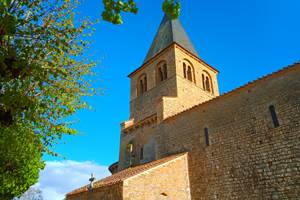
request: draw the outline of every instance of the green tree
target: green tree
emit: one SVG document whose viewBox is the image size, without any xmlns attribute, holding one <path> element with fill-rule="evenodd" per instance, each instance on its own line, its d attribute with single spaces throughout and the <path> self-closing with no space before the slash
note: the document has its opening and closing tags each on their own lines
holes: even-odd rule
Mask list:
<svg viewBox="0 0 300 200">
<path fill-rule="evenodd" d="M 89 44 L 88 36 L 94 31 L 90 27 L 94 24 L 88 18 L 82 19 L 77 19 L 75 9 L 78 4 L 78 0 L 0 0 L 0 156 L 0 193 L 1 199 L 11 199 L 19 196 L 38 180 L 39 171 L 45 166 L 41 155 L 45 153 L 56 155 L 52 150 L 56 143 L 66 134 L 72 135 L 77 132 L 70 127 L 71 123 L 66 122 L 66 118 L 70 116 L 80 109 L 87 108 L 87 104 L 82 100 L 82 96 L 91 96 L 95 94 L 95 90 L 87 77 L 93 74 L 92 69 L 96 63 L 83 55 Z M 102 15 L 104 20 L 117 24 L 122 24 L 121 12 L 137 13 L 136 3 L 132 0 L 127 1 L 103 0 L 104 8 Z M 179 2 L 174 0 L 163 0 L 163 9 L 170 18 L 178 18 L 180 7 Z"/>
<path fill-rule="evenodd" d="M 124 1 L 122 0 L 103 0 L 104 10 L 102 13 L 102 18 L 107 21 L 111 22 L 115 24 L 121 24 L 123 23 L 122 19 L 121 12 L 128 12 L 136 14 L 138 11 L 137 5 L 135 1 L 133 0 Z M 180 14 L 180 1 L 178 0 L 164 0 L 162 5 L 162 9 L 165 13 L 167 15 L 172 19 L 178 18 Z"/>
<path fill-rule="evenodd" d="M 85 18 L 75 22 L 75 8 L 79 2 L 67 0 L 62 1 L 22 0 L 0 0 L 0 7 L 0 127 L 0 196 L 10 199 L 23 193 L 38 180 L 39 170 L 43 168 L 42 153 L 56 154 L 52 151 L 52 147 L 61 139 L 62 135 L 76 133 L 64 119 L 73 114 L 79 109 L 86 108 L 87 104 L 83 101 L 81 97 L 95 94 L 95 92 L 86 76 L 91 75 L 95 63 L 82 55 L 89 44 L 85 36 L 90 34 L 92 30 L 87 28 L 93 24 Z"/>
</svg>

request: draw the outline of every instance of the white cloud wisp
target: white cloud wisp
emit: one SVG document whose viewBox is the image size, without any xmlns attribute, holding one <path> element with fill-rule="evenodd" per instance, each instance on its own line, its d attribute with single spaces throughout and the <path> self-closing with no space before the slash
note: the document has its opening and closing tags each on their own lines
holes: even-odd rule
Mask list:
<svg viewBox="0 0 300 200">
<path fill-rule="evenodd" d="M 90 161 L 82 162 L 73 161 L 69 160 L 63 161 L 50 161 L 46 162 L 46 165 L 44 170 L 40 172 L 40 176 L 39 181 L 34 187 L 36 187 L 41 190 L 43 194 L 44 200 L 61 200 L 65 198 L 65 194 L 77 188 L 89 183 L 88 180 L 92 172 L 94 174 L 97 180 L 110 175 L 109 170 L 108 172 L 107 166 L 102 166 Z"/>
</svg>

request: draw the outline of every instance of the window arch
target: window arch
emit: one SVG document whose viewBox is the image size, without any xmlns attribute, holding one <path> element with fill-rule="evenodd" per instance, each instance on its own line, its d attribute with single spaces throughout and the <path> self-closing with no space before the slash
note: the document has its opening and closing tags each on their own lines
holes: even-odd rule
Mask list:
<svg viewBox="0 0 300 200">
<path fill-rule="evenodd" d="M 184 78 L 192 82 L 195 82 L 194 73 L 194 69 L 192 65 L 189 61 L 185 60 L 183 63 L 183 72 Z"/>
<path fill-rule="evenodd" d="M 129 167 L 133 166 L 135 158 L 135 142 L 136 141 L 132 140 L 131 141 L 127 143 L 125 151 L 125 161 L 127 166 Z"/>
<path fill-rule="evenodd" d="M 156 71 L 156 77 L 157 83 L 159 83 L 167 79 L 168 77 L 167 65 L 165 61 L 160 62 L 157 66 Z"/>
<path fill-rule="evenodd" d="M 190 66 L 188 66 L 187 73 L 187 78 L 189 81 L 193 81 L 192 74 L 192 70 Z"/>
<path fill-rule="evenodd" d="M 144 94 L 147 90 L 147 78 L 146 74 L 143 74 L 143 76 L 142 74 L 138 80 L 138 94 L 140 95 Z"/>
<path fill-rule="evenodd" d="M 163 66 L 163 70 L 164 74 L 163 72 L 164 78 L 164 80 L 168 78 L 167 66 L 166 62 Z"/>
<path fill-rule="evenodd" d="M 212 80 L 208 72 L 204 71 L 203 70 L 202 77 L 202 84 L 203 90 L 207 91 L 208 92 L 213 93 L 213 87 Z"/>
<path fill-rule="evenodd" d="M 210 80 L 208 76 L 206 76 L 205 82 L 205 86 L 206 90 L 210 92 L 211 91 Z"/>
</svg>

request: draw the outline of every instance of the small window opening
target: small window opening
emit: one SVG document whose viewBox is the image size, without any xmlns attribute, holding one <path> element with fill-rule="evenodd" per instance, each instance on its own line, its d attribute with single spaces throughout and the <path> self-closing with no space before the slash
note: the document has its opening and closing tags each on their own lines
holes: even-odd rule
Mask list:
<svg viewBox="0 0 300 200">
<path fill-rule="evenodd" d="M 145 75 L 144 80 L 144 91 L 142 92 L 146 92 L 147 90 L 147 77 Z"/>
<path fill-rule="evenodd" d="M 270 111 L 274 127 L 277 128 L 275 127 L 279 127 L 279 123 L 275 108 L 273 105 L 270 105 L 269 107 L 269 111 Z"/>
<path fill-rule="evenodd" d="M 186 68 L 186 64 L 184 62 L 183 65 L 184 78 L 187 78 Z"/>
<path fill-rule="evenodd" d="M 169 196 L 167 194 L 163 192 L 163 193 L 160 194 L 163 196 Z"/>
<path fill-rule="evenodd" d="M 140 160 L 143 160 L 144 158 L 144 152 L 143 147 L 141 147 L 140 152 Z"/>
<path fill-rule="evenodd" d="M 205 142 L 207 146 L 211 145 L 209 143 L 209 134 L 208 129 L 206 126 L 204 129 L 205 138 Z"/>
</svg>

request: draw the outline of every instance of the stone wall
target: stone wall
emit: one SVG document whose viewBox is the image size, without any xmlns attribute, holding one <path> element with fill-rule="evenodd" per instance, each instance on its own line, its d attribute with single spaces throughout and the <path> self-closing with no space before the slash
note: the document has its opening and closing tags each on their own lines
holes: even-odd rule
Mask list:
<svg viewBox="0 0 300 200">
<path fill-rule="evenodd" d="M 163 96 L 177 96 L 176 89 L 176 84 L 175 73 L 176 75 L 174 48 L 169 47 L 156 57 L 149 62 L 144 65 L 141 69 L 137 71 L 132 75 L 130 75 L 131 81 L 131 86 L 130 109 L 130 117 L 137 121 L 141 120 L 155 113 L 156 109 L 156 102 Z M 157 83 L 157 73 L 156 69 L 158 64 L 163 61 L 167 63 L 167 73 L 168 77 L 164 82 Z M 147 90 L 144 94 L 140 95 L 138 93 L 138 83 L 139 77 L 144 74 L 148 75 L 147 76 Z"/>
<path fill-rule="evenodd" d="M 187 109 L 216 97 L 219 96 L 218 84 L 217 77 L 218 72 L 214 69 L 179 46 L 174 44 L 176 61 L 175 63 L 176 71 L 176 97 L 164 96 L 159 103 L 157 109 L 156 107 L 159 122 L 163 120 L 168 117 Z M 193 81 L 190 81 L 184 78 L 183 67 L 183 63 L 185 63 L 193 68 L 194 75 L 193 76 Z M 211 80 L 213 91 L 209 92 L 204 90 L 202 80 L 202 74 L 208 74 Z"/>
<path fill-rule="evenodd" d="M 145 65 L 130 76 L 131 80 L 131 88 L 130 119 L 134 119 L 136 122 L 156 113 L 163 118 L 181 111 L 192 106 L 208 100 L 219 95 L 217 76 L 218 72 L 213 68 L 188 52 L 176 44 L 173 44 L 162 52 L 150 62 L 145 64 Z M 167 62 L 168 75 L 168 79 L 157 84 L 157 79 L 156 66 L 163 61 Z M 147 74 L 147 92 L 141 95 L 137 95 L 139 77 L 144 74 Z M 184 78 L 183 69 L 183 64 L 184 62 L 192 67 L 193 71 L 193 80 L 192 82 Z M 210 78 L 213 92 L 204 91 L 202 80 L 202 74 L 207 74 Z M 160 101 L 161 101 L 166 101 L 159 105 Z"/>
<path fill-rule="evenodd" d="M 161 121 L 184 110 L 185 110 L 201 103 L 209 100 L 215 97 L 215 96 L 205 91 L 204 91 L 193 83 L 187 80 L 180 76 L 176 76 L 177 97 L 163 97 L 162 99 L 161 106 L 161 110 L 158 114 L 159 118 L 158 116 L 159 121 Z"/>
<path fill-rule="evenodd" d="M 154 88 L 151 89 L 142 95 L 131 101 L 130 104 L 132 116 L 135 122 L 137 122 L 156 113 L 157 111 L 157 104 L 162 97 L 165 96 L 169 96 L 173 97 L 177 96 L 176 81 L 176 76 L 171 76 L 173 77 L 170 77 L 166 80 L 162 82 Z"/>
<path fill-rule="evenodd" d="M 129 153 L 127 150 L 127 145 L 132 141 L 134 142 L 133 146 L 134 146 L 132 155 L 135 157 L 131 157 L 133 166 L 147 162 L 151 161 L 157 158 L 156 154 L 157 142 L 156 134 L 157 130 L 157 126 L 156 121 L 152 121 L 150 124 L 150 122 L 139 126 L 132 130 L 127 132 L 128 133 L 121 133 L 120 146 L 119 158 L 119 162 L 118 167 L 119 171 L 128 167 L 129 167 Z M 143 159 L 139 159 L 141 158 L 141 148 L 143 148 Z"/>
<path fill-rule="evenodd" d="M 161 136 L 159 154 L 161 158 L 171 153 L 189 151 L 189 169 L 192 199 L 198 200 L 203 199 L 298 199 L 300 195 L 299 179 L 300 175 L 300 77 L 300 63 L 296 66 L 282 71 L 255 82 L 177 115 L 169 118 L 160 124 L 159 131 Z M 274 105 L 278 118 L 280 126 L 275 128 L 269 109 L 269 105 Z M 205 142 L 204 127 L 208 128 L 209 146 Z"/>
<path fill-rule="evenodd" d="M 208 74 L 211 79 L 213 87 L 213 94 L 209 94 L 207 95 L 214 96 L 219 96 L 218 81 L 217 79 L 218 71 L 207 64 L 184 49 L 178 45 L 174 44 L 175 50 L 175 57 L 176 75 L 182 77 L 180 78 L 184 78 L 183 69 L 183 62 L 188 63 L 190 63 L 194 70 L 194 76 L 195 80 L 194 83 L 198 88 L 203 90 L 202 77 L 202 73 Z"/>
<path fill-rule="evenodd" d="M 124 181 L 123 186 L 123 194 L 124 200 L 181 200 L 191 200 L 190 195 L 188 175 L 187 154 L 151 169 Z"/>
<path fill-rule="evenodd" d="M 147 144 L 160 139 L 158 137 L 155 133 L 160 130 L 155 128 L 154 127 L 166 118 L 193 106 L 213 98 L 219 95 L 217 80 L 217 71 L 197 58 L 190 54 L 175 43 L 162 52 L 152 60 L 130 75 L 131 81 L 131 100 L 130 105 L 131 109 L 130 120 L 122 124 L 122 130 L 120 147 L 119 170 L 121 170 L 129 166 L 128 163 L 128 156 L 126 156 L 126 145 L 133 140 L 137 143 L 134 154 L 138 156 L 139 154 L 139 149 L 144 146 L 148 147 L 152 146 Z M 162 82 L 158 83 L 157 82 L 156 66 L 163 61 L 167 62 L 168 75 L 168 79 Z M 209 73 L 213 86 L 214 93 L 210 92 L 204 91 L 202 81 L 202 75 L 203 71 Z M 143 95 L 137 95 L 137 90 L 139 77 L 144 74 L 147 74 L 147 84 L 148 89 Z M 140 161 L 138 157 L 134 158 L 135 163 L 137 164 L 149 161 L 152 159 L 157 157 L 156 144 L 152 148 L 152 152 L 150 156 L 151 149 L 146 148 L 146 159 Z M 157 115 L 157 124 L 154 124 L 151 129 L 142 127 L 145 127 L 136 125 L 152 115 Z M 185 62 L 193 68 L 194 77 L 192 82 L 184 78 L 183 71 L 183 62 Z M 123 129 L 133 129 L 130 127 L 134 127 L 134 130 L 129 133 L 124 134 Z"/>
</svg>

